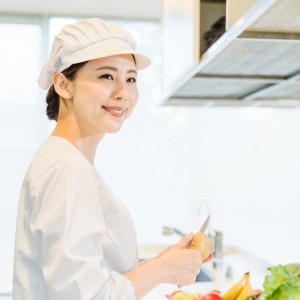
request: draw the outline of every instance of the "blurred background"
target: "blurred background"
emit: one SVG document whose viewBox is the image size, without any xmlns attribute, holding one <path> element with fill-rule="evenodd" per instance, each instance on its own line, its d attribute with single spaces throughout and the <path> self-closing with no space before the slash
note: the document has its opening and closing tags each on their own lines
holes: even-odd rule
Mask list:
<svg viewBox="0 0 300 300">
<path fill-rule="evenodd" d="M 47 120 L 45 112 L 45 94 L 36 83 L 39 72 L 50 50 L 52 38 L 64 25 L 84 17 L 99 17 L 120 24 L 133 34 L 138 44 L 138 50 L 148 55 L 152 61 L 152 67 L 139 73 L 140 98 L 137 108 L 120 133 L 107 136 L 99 145 L 95 166 L 115 193 L 128 208 L 136 225 L 139 244 L 168 244 L 178 241 L 178 236 L 169 237 L 162 234 L 162 226 L 172 226 L 184 232 L 196 231 L 200 223 L 198 210 L 207 205 L 211 212 L 211 229 L 222 230 L 225 245 L 235 245 L 246 249 L 275 264 L 300 261 L 300 227 L 299 223 L 300 203 L 300 108 L 224 107 L 176 106 L 162 105 L 162 84 L 163 44 L 164 40 L 161 21 L 161 1 L 116 0 L 108 1 L 97 0 L 75 1 L 42 1 L 0 0 L 0 84 L 1 88 L 0 109 L 0 291 L 3 295 L 11 293 L 12 272 L 16 216 L 20 186 L 29 163 L 37 149 L 50 133 L 55 124 Z"/>
</svg>

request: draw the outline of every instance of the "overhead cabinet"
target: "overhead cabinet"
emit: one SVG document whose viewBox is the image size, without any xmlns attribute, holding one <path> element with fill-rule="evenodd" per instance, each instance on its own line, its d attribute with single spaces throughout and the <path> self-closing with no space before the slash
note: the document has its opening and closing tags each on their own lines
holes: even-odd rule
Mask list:
<svg viewBox="0 0 300 300">
<path fill-rule="evenodd" d="M 164 93 L 163 102 L 170 105 L 241 106 L 246 105 L 288 107 L 300 105 L 300 0 L 163 0 L 163 81 Z"/>
</svg>

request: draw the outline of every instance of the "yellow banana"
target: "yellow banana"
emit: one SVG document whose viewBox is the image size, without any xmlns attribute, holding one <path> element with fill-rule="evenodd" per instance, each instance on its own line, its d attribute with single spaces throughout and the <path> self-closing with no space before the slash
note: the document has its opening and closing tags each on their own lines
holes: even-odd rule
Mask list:
<svg viewBox="0 0 300 300">
<path fill-rule="evenodd" d="M 250 273 L 248 272 L 246 273 L 245 274 L 245 282 L 242 289 L 241 290 L 238 296 L 235 300 L 247 300 L 248 298 L 251 294 L 253 290 L 253 289 L 250 282 Z"/>
<path fill-rule="evenodd" d="M 242 289 L 246 281 L 246 273 L 245 273 L 242 278 L 229 289 L 222 297 L 223 300 L 235 300 L 238 296 Z"/>
<path fill-rule="evenodd" d="M 258 298 L 263 292 L 261 289 L 254 289 L 250 294 L 247 300 L 254 300 Z"/>
</svg>

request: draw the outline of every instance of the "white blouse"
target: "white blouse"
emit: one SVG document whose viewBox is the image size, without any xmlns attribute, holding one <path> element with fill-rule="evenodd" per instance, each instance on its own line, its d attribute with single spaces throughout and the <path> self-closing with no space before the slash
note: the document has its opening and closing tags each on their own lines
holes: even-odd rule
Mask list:
<svg viewBox="0 0 300 300">
<path fill-rule="evenodd" d="M 21 189 L 16 234 L 13 288 L 14 300 L 38 300 L 51 299 L 60 300 L 123 299 L 135 299 L 135 294 L 131 283 L 123 274 L 135 268 L 138 262 L 136 234 L 132 220 L 127 210 L 116 198 L 104 182 L 96 170 L 88 161 L 73 145 L 63 138 L 51 136 L 47 139 L 34 158 L 27 172 Z"/>
</svg>

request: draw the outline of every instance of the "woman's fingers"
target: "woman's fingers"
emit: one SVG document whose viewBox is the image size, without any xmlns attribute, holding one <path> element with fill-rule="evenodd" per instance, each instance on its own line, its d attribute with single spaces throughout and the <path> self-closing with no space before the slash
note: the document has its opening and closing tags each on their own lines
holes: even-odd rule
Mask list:
<svg viewBox="0 0 300 300">
<path fill-rule="evenodd" d="M 206 263 L 213 259 L 213 255 L 211 254 L 207 259 L 202 262 L 205 263 Z"/>
<path fill-rule="evenodd" d="M 199 251 L 194 250 L 180 249 L 175 249 L 168 258 L 169 263 L 169 267 L 170 283 L 179 284 L 184 284 L 182 285 L 190 284 L 195 281 L 196 276 L 200 272 L 200 268 L 202 261 L 201 255 Z"/>
<path fill-rule="evenodd" d="M 175 246 L 180 249 L 184 248 L 189 244 L 193 237 L 193 233 L 190 233 L 188 234 L 181 239 Z"/>
<path fill-rule="evenodd" d="M 211 255 L 203 262 L 201 252 L 197 249 L 186 249 L 187 245 L 190 243 L 194 236 L 194 233 L 190 233 L 185 236 L 177 243 L 168 247 L 158 254 L 155 258 L 159 259 L 163 266 L 166 271 L 167 281 L 165 282 L 176 284 L 185 285 L 190 284 L 194 282 L 196 277 L 200 271 L 200 266 L 204 263 L 209 261 L 214 257 Z"/>
</svg>

